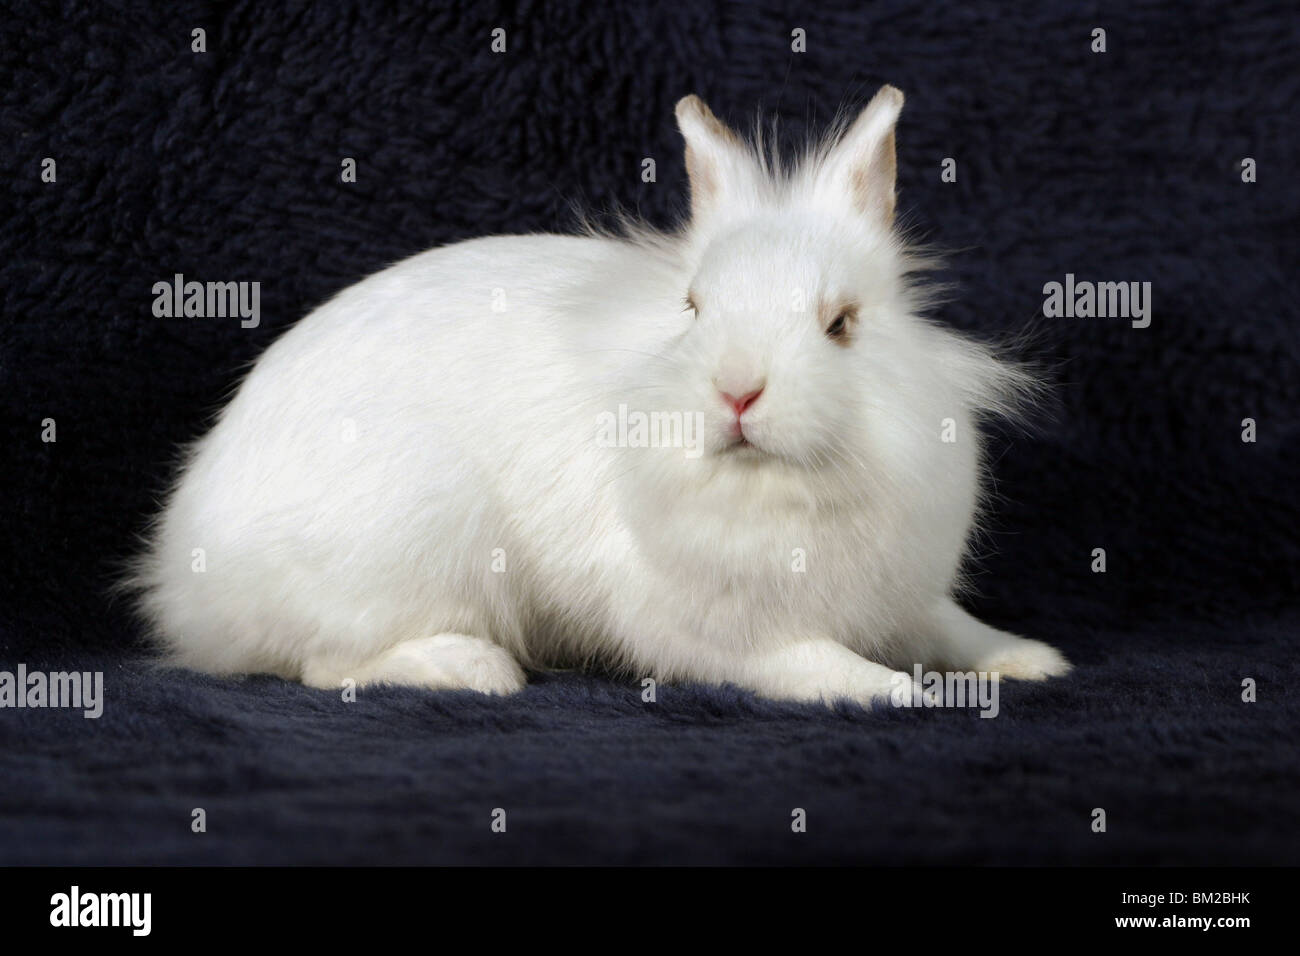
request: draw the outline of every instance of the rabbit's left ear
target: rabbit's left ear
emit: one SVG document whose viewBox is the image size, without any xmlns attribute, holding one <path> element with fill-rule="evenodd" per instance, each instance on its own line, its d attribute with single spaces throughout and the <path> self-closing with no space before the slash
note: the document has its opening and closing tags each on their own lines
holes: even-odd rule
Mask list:
<svg viewBox="0 0 1300 956">
<path fill-rule="evenodd" d="M 719 210 L 744 201 L 754 190 L 755 169 L 750 153 L 737 134 L 716 117 L 699 96 L 687 95 L 676 104 L 675 114 L 686 145 L 685 157 L 690 185 L 692 217 L 698 224 Z"/>
<path fill-rule="evenodd" d="M 859 211 L 887 228 L 894 219 L 896 188 L 895 127 L 904 102 L 903 92 L 887 84 L 881 88 L 829 153 L 818 179 L 818 187 L 829 191 L 840 203 L 847 199 Z"/>
</svg>

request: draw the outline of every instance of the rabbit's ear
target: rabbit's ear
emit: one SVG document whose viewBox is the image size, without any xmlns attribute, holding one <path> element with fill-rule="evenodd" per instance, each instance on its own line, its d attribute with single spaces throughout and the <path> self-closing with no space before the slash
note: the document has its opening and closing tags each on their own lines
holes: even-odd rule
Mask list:
<svg viewBox="0 0 1300 956">
<path fill-rule="evenodd" d="M 690 184 L 692 218 L 698 221 L 727 201 L 728 195 L 752 185 L 754 164 L 749 151 L 738 135 L 714 115 L 707 105 L 693 93 L 683 98 L 676 104 L 675 115 L 686 144 L 685 157 Z"/>
<path fill-rule="evenodd" d="M 885 227 L 892 224 L 895 207 L 896 167 L 895 148 L 895 126 L 904 102 L 903 92 L 887 84 L 879 90 L 828 155 L 819 177 L 818 187 L 833 194 L 830 198 L 837 202 L 850 201 L 854 207 Z"/>
</svg>

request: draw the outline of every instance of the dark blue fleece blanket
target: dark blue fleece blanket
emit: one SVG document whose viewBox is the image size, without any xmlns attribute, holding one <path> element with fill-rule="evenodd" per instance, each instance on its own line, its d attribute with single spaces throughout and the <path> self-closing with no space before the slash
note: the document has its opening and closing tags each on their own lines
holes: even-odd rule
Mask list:
<svg viewBox="0 0 1300 956">
<path fill-rule="evenodd" d="M 0 230 L 0 377 L 3 407 L 0 669 L 103 671 L 103 716 L 58 709 L 0 709 L 0 863 L 646 863 L 1299 863 L 1300 669 L 1297 665 L 1300 435 L 1296 275 L 1299 22 L 1287 4 L 884 2 L 631 4 L 615 9 L 585 2 L 422 4 L 209 4 L 21 3 L 0 21 L 5 88 L 0 113 L 5 212 Z M 104 592 L 154 507 L 178 444 L 197 435 L 247 363 L 312 306 L 372 271 L 428 247 L 488 233 L 570 228 L 572 201 L 597 212 L 622 204 L 666 225 L 683 209 L 686 187 L 672 103 L 692 90 L 739 126 L 763 108 L 795 143 L 885 81 L 909 97 L 898 134 L 901 214 L 919 236 L 952 252 L 943 322 L 989 336 L 1032 332 L 1020 355 L 1052 365 L 1057 404 L 1034 433 L 998 432 L 994 521 L 974 552 L 972 609 L 994 624 L 1059 645 L 1078 666 L 1067 680 L 1003 687 L 996 720 L 965 710 L 826 709 L 766 702 L 731 688 L 667 687 L 646 704 L 636 683 L 574 673 L 542 675 L 511 700 L 378 688 L 352 702 L 275 679 L 221 680 L 149 669 L 137 625 Z M 154 317 L 151 286 L 174 276 L 261 282 L 261 322 Z M 1064 279 L 1151 282 L 1151 322 L 1043 315 L 1043 286 Z M 356 159 L 356 183 L 340 181 L 343 158 Z M 642 182 L 644 157 L 657 160 L 657 182 Z M 794 809 L 806 810 L 807 832 L 792 832 Z M 506 30 L 506 53 L 490 49 L 496 27 Z M 490 829 L 495 809 L 507 811 L 506 833 Z"/>
</svg>

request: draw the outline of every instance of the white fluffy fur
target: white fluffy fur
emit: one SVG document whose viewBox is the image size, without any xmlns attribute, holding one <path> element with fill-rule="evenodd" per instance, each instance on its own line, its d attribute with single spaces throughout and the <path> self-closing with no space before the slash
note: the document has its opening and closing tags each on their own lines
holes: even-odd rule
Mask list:
<svg viewBox="0 0 1300 956">
<path fill-rule="evenodd" d="M 1003 675 L 1037 679 L 1069 668 L 1051 647 L 994 630 L 967 615 L 950 599 L 979 499 L 978 415 L 1003 409 L 1026 379 L 984 348 L 924 320 L 907 277 L 914 265 L 892 231 L 893 131 L 902 95 L 886 87 L 847 131 L 790 169 L 743 145 L 692 96 L 677 111 L 690 152 L 694 214 L 679 234 L 489 237 L 429 251 L 369 277 L 319 308 L 267 349 L 209 434 L 193 447 L 135 577 L 144 608 L 173 663 L 213 673 L 270 672 L 328 688 L 346 679 L 507 693 L 523 687 L 525 667 L 597 659 L 643 676 L 734 683 L 776 698 L 873 701 L 888 695 L 895 668 L 999 669 Z M 596 419 L 622 404 L 634 409 L 703 413 L 705 454 L 692 460 L 679 449 L 600 447 Z M 714 383 L 733 388 L 765 380 L 765 391 L 744 417 L 751 448 L 727 448 L 734 417 Z M 854 302 L 859 312 L 847 345 L 825 335 L 827 303 Z M 955 420 L 957 442 L 941 441 L 944 419 Z M 194 549 L 204 549 L 206 571 L 194 571 Z M 793 290 L 803 290 L 809 307 L 795 311 Z M 504 290 L 505 311 L 493 311 L 494 290 Z M 700 312 L 682 307 L 689 289 Z"/>
</svg>

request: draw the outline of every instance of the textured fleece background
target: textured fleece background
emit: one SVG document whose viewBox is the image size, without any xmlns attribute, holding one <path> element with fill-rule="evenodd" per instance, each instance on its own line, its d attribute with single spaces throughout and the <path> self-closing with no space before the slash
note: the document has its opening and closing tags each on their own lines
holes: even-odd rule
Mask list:
<svg viewBox="0 0 1300 956">
<path fill-rule="evenodd" d="M 1298 22 L 1288 2 L 997 5 L 977 2 L 711 3 L 607 12 L 588 2 L 442 4 L 382 14 L 375 3 L 112 4 L 20 4 L 3 17 L 0 147 L 5 187 L 0 253 L 4 444 L 0 667 L 104 669 L 108 702 L 98 722 L 63 711 L 0 710 L 0 863 L 368 863 L 671 862 L 1300 863 L 1297 478 L 1300 474 L 1296 310 Z M 620 202 L 665 225 L 683 210 L 685 185 L 672 104 L 690 90 L 742 125 L 762 106 L 795 141 L 888 80 L 909 95 L 899 133 L 902 212 L 920 234 L 950 250 L 958 293 L 941 318 L 988 334 L 1037 330 L 1032 355 L 1057 364 L 1059 409 L 1037 434 L 998 436 L 996 526 L 978 545 L 976 611 L 998 625 L 1056 643 L 1078 664 L 1068 680 L 1004 687 L 1001 716 L 780 706 L 728 688 L 672 687 L 644 705 L 637 685 L 597 676 L 541 675 L 515 699 L 371 689 L 356 703 L 274 679 L 220 680 L 148 670 L 136 626 L 102 592 L 155 503 L 175 445 L 198 434 L 245 364 L 317 303 L 368 273 L 425 248 L 487 233 L 568 228 L 573 200 L 596 211 Z M 1069 272 L 1083 279 L 1151 281 L 1154 319 L 1144 331 L 1115 319 L 1042 319 L 1042 285 Z M 262 326 L 244 331 L 236 320 L 153 318 L 151 285 L 179 271 L 191 278 L 262 282 Z M 488 832 L 493 807 L 509 809 L 508 834 Z M 790 833 L 791 807 L 808 810 L 808 833 Z M 358 182 L 340 183 L 341 157 L 358 159 Z M 493 27 L 508 30 L 508 54 L 488 51 Z M 658 184 L 639 181 L 643 156 L 657 158 Z M 940 183 L 940 160 L 958 159 L 958 183 Z M 1108 29 L 1108 53 L 1089 52 L 1093 27 Z M 208 53 L 190 53 L 190 30 L 206 28 Z M 1107 549 L 1108 573 L 1089 572 L 1092 548 Z M 39 182 L 44 156 L 57 158 L 57 184 Z M 208 833 L 189 832 L 193 807 L 208 811 Z M 1240 181 L 1243 156 L 1258 160 L 1258 183 Z M 807 30 L 808 53 L 791 55 L 792 28 Z M 1108 833 L 1090 832 L 1092 808 L 1107 809 Z M 1258 420 L 1258 442 L 1240 441 L 1244 417 Z M 57 420 L 57 444 L 40 441 L 43 418 Z M 1244 677 L 1258 681 L 1258 703 L 1241 702 Z"/>
</svg>

